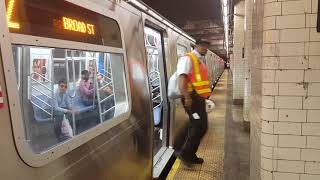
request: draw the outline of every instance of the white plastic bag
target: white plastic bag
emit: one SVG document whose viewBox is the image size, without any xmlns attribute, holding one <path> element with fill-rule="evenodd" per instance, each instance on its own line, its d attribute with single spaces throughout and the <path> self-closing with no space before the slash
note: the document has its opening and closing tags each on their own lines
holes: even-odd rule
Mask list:
<svg viewBox="0 0 320 180">
<path fill-rule="evenodd" d="M 182 97 L 179 87 L 177 72 L 175 72 L 170 78 L 168 84 L 168 97 L 171 99 L 177 99 Z"/>
<path fill-rule="evenodd" d="M 64 114 L 63 120 L 61 126 L 61 130 L 62 136 L 68 138 L 72 138 L 73 136 L 73 131 L 68 119 L 67 119 L 65 115 Z"/>
<path fill-rule="evenodd" d="M 215 103 L 211 100 L 206 99 L 206 112 L 210 112 L 214 110 L 213 109 L 215 108 Z"/>
</svg>

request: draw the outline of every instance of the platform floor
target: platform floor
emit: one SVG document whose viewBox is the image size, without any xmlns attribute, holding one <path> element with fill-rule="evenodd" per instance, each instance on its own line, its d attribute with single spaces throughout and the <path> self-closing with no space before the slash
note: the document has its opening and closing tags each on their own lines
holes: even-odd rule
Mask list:
<svg viewBox="0 0 320 180">
<path fill-rule="evenodd" d="M 244 130 L 242 122 L 243 121 L 242 110 L 242 106 L 232 104 L 232 85 L 231 87 L 232 80 L 228 78 L 229 76 L 228 71 L 225 71 L 221 77 L 217 85 L 214 90 L 214 94 L 211 98 L 216 104 L 214 111 L 210 112 L 208 115 L 209 122 L 208 131 L 201 143 L 197 155 L 205 159 L 203 165 L 195 165 L 190 168 L 186 166 L 177 158 L 167 177 L 167 180 L 203 180 L 207 179 L 214 180 L 248 180 L 249 174 L 249 133 Z"/>
</svg>

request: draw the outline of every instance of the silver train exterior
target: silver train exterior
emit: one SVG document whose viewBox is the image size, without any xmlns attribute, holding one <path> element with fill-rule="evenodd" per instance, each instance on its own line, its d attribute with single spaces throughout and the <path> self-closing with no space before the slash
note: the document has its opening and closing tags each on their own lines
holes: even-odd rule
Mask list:
<svg viewBox="0 0 320 180">
<path fill-rule="evenodd" d="M 21 1 L 8 0 L 0 2 L 0 85 L 3 97 L 3 107 L 0 106 L 0 157 L 1 161 L 0 170 L 1 179 L 10 180 L 42 180 L 46 179 L 69 180 L 85 180 L 92 179 L 96 180 L 115 179 L 151 179 L 158 176 L 166 163 L 173 153 L 173 149 L 178 148 L 188 125 L 188 119 L 179 100 L 169 101 L 166 97 L 166 84 L 169 77 L 175 72 L 178 56 L 190 50 L 195 41 L 185 36 L 175 25 L 164 23 L 165 19 L 150 9 L 138 8 L 124 1 L 80 0 L 68 0 L 68 2 L 115 20 L 119 25 L 121 33 L 122 48 L 105 47 L 88 43 L 13 33 L 9 32 L 8 23 L 12 23 L 7 13 L 11 9 L 10 14 L 15 12 L 14 8 L 7 4 Z M 17 66 L 14 61 L 14 46 L 25 47 L 45 47 L 98 52 L 113 52 L 123 55 L 124 63 L 125 84 L 128 104 L 126 113 L 78 134 L 72 138 L 42 151 L 36 152 L 32 151 L 24 118 L 25 109 L 30 108 L 30 104 L 24 104 L 22 98 L 24 91 L 18 90 L 17 83 L 31 74 L 17 74 Z M 146 26 L 161 34 L 162 59 L 159 63 L 162 87 L 161 93 L 162 97 L 162 120 L 161 143 L 160 147 L 154 152 L 154 115 L 151 89 L 149 88 L 150 80 L 150 69 L 148 69 L 148 50 L 145 45 Z M 223 60 L 210 51 L 207 56 L 207 63 L 209 67 L 211 80 L 216 81 L 224 70 Z M 52 124 L 45 131 L 52 132 Z M 22 81 L 21 87 L 25 83 L 29 81 Z M 37 123 L 36 127 L 43 127 Z"/>
</svg>

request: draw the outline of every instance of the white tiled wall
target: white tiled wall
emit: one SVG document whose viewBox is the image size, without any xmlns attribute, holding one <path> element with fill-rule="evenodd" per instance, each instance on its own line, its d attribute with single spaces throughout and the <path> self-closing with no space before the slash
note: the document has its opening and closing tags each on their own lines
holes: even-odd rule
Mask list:
<svg viewBox="0 0 320 180">
<path fill-rule="evenodd" d="M 237 16 L 234 16 L 234 38 L 233 57 L 233 61 L 230 63 L 233 63 L 233 70 L 232 68 L 233 74 L 233 99 L 236 100 L 243 100 L 244 96 L 244 89 L 245 69 L 245 65 L 244 61 L 246 60 L 242 57 L 242 53 L 244 46 L 244 17 L 240 15 L 244 15 L 245 11 L 245 5 L 244 1 L 242 1 L 236 5 L 236 12 Z"/>
<path fill-rule="evenodd" d="M 263 177 L 273 177 L 271 172 L 263 169 L 262 167 L 266 167 L 266 169 L 273 169 L 274 165 L 271 160 L 273 152 L 272 146 L 276 145 L 278 142 L 278 136 L 272 134 L 274 130 L 273 125 L 268 119 L 273 120 L 278 113 L 278 111 L 270 109 L 275 106 L 275 100 L 274 96 L 262 96 L 262 94 L 278 94 L 278 86 L 275 86 L 273 82 L 262 83 L 262 75 L 261 67 L 267 67 L 271 70 L 272 69 L 276 70 L 278 67 L 278 60 L 272 56 L 275 52 L 275 46 L 273 45 L 268 47 L 269 52 L 263 52 L 263 28 L 270 29 L 274 29 L 276 24 L 275 17 L 272 16 L 263 18 L 264 16 L 264 5 L 262 0 L 247 0 L 247 3 L 250 3 L 252 7 L 252 32 L 251 36 L 252 47 L 249 60 L 251 83 L 250 107 L 248 116 L 250 123 L 250 180 L 259 180 Z M 263 53 L 269 54 L 271 57 L 262 57 Z M 263 26 L 263 23 L 267 23 L 270 27 Z M 261 117 L 266 120 L 261 121 Z M 264 132 L 262 135 L 262 127 Z M 275 0 L 268 0 L 271 2 Z M 265 146 L 261 146 L 262 143 Z"/>
<path fill-rule="evenodd" d="M 254 3 L 250 0 L 246 0 L 250 3 L 253 3 L 254 8 L 252 18 L 252 58 L 248 59 L 251 71 L 251 105 L 248 111 L 251 124 L 251 157 L 250 180 L 320 180 L 320 33 L 316 32 L 317 11 L 318 7 L 318 0 L 255 0 Z"/>
</svg>

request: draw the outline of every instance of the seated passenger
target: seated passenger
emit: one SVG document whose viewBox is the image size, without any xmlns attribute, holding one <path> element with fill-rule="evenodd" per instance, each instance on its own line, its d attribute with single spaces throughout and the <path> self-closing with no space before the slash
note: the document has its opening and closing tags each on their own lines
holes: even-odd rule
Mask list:
<svg viewBox="0 0 320 180">
<path fill-rule="evenodd" d="M 80 97 L 84 105 L 88 106 L 93 105 L 93 98 L 94 90 L 92 82 L 89 80 L 90 74 L 88 70 L 83 70 L 81 73 L 81 79 L 79 87 Z"/>
<path fill-rule="evenodd" d="M 100 90 L 99 92 L 100 96 L 100 100 L 105 100 L 103 99 L 108 98 L 101 106 L 102 113 L 106 111 L 110 111 L 104 115 L 104 120 L 107 120 L 113 117 L 114 115 L 114 110 L 115 109 L 109 110 L 115 106 L 114 97 L 109 96 L 113 94 L 113 89 L 111 85 L 107 85 L 107 86 Z M 104 80 L 104 78 L 100 73 L 97 77 L 98 83 L 98 87 L 100 88 L 108 84 L 108 82 Z"/>
<path fill-rule="evenodd" d="M 105 82 L 103 76 L 100 74 L 97 76 L 98 82 L 99 87 L 102 87 L 107 84 L 106 80 Z M 113 93 L 112 87 L 111 86 L 107 86 L 103 88 L 102 91 L 104 94 L 105 95 L 109 95 Z"/>
<path fill-rule="evenodd" d="M 66 115 L 67 119 L 70 121 L 72 113 L 76 111 L 71 107 L 71 101 L 69 97 L 67 92 L 67 88 L 68 88 L 66 80 L 62 79 L 63 80 L 59 80 L 58 85 L 58 92 L 55 93 L 54 100 L 54 112 L 55 124 L 55 128 L 54 126 L 55 133 L 58 139 L 61 140 L 63 139 L 63 135 L 61 131 L 61 127 L 64 116 Z M 71 124 L 73 123 L 68 122 Z"/>
</svg>

